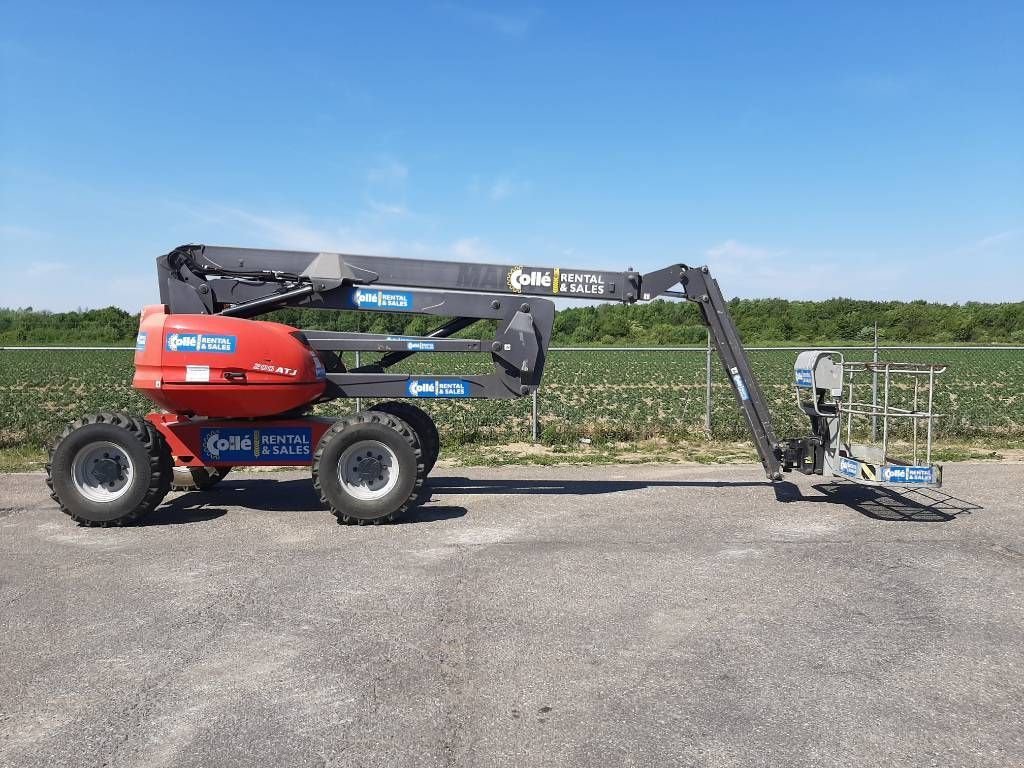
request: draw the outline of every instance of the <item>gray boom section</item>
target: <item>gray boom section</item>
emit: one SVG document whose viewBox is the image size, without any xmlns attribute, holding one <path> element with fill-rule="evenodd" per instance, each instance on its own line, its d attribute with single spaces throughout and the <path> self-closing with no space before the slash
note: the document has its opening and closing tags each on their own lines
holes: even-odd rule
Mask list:
<svg viewBox="0 0 1024 768">
<path fill-rule="evenodd" d="M 478 339 L 452 339 L 423 336 L 409 336 L 348 332 L 337 332 L 313 330 L 302 332 L 313 349 L 327 351 L 420 352 L 478 352 L 490 350 L 490 345 Z"/>
<path fill-rule="evenodd" d="M 403 293 L 408 302 L 408 312 L 457 318 L 425 337 L 305 330 L 303 334 L 311 347 L 320 352 L 374 351 L 385 353 L 381 360 L 344 373 L 330 373 L 327 378 L 335 387 L 331 397 L 371 397 L 434 396 L 400 394 L 410 378 L 428 378 L 387 373 L 386 369 L 412 355 L 427 352 L 489 352 L 494 366 L 494 374 L 463 377 L 467 384 L 450 390 L 441 397 L 482 397 L 501 398 L 518 397 L 529 394 L 539 386 L 542 378 L 554 320 L 554 305 L 552 301 L 536 297 L 522 297 L 514 301 L 498 296 L 411 290 Z M 493 340 L 447 338 L 452 334 L 470 325 L 476 319 L 497 320 Z M 333 304 L 337 296 L 327 295 L 313 302 L 303 299 L 294 305 L 325 309 L 352 308 L 346 303 Z M 363 373 L 367 378 L 352 378 Z M 462 395 L 450 394 L 462 390 Z"/>
<path fill-rule="evenodd" d="M 186 262 L 187 270 L 196 275 L 245 275 L 251 278 L 262 276 L 277 280 L 281 277 L 292 277 L 297 282 L 308 282 L 318 291 L 330 291 L 343 285 L 373 285 L 395 287 L 428 288 L 489 293 L 505 293 L 630 302 L 637 300 L 641 275 L 633 271 L 619 272 L 566 267 L 488 264 L 335 253 L 241 248 L 206 245 L 180 246 L 165 257 L 170 271 Z"/>
<path fill-rule="evenodd" d="M 698 304 L 741 411 L 744 415 L 760 458 L 769 480 L 781 480 L 780 446 L 773 427 L 768 407 L 726 303 L 716 280 L 711 277 L 706 267 L 683 269 L 681 280 L 687 299 Z"/>
<path fill-rule="evenodd" d="M 452 376 L 428 374 L 366 373 L 356 371 L 349 373 L 328 373 L 327 378 L 333 388 L 332 397 L 403 398 L 445 399 L 449 398 L 512 399 L 521 397 L 524 393 L 515 382 L 499 374 Z"/>
</svg>

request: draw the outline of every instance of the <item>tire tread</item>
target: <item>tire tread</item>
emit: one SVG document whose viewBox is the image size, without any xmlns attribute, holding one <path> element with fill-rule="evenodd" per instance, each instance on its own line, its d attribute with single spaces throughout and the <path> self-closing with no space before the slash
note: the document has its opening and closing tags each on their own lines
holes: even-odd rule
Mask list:
<svg viewBox="0 0 1024 768">
<path fill-rule="evenodd" d="M 419 497 L 423 483 L 424 471 L 422 451 L 416 434 L 405 421 L 382 411 L 362 411 L 337 420 L 334 424 L 321 438 L 314 453 L 312 465 L 313 484 L 322 504 L 329 508 L 341 523 L 359 525 L 378 525 L 395 521 L 405 514 Z M 361 423 L 375 423 L 384 424 L 400 434 L 408 443 L 414 452 L 416 463 L 416 479 L 411 493 L 399 508 L 387 515 L 371 520 L 356 518 L 334 507 L 324 491 L 320 479 L 320 465 L 323 453 L 331 438 L 353 425 Z"/>
<path fill-rule="evenodd" d="M 82 417 L 68 424 L 50 449 L 46 470 L 46 481 L 51 497 L 63 512 L 81 525 L 91 527 L 112 527 L 130 525 L 157 507 L 170 490 L 173 471 L 173 460 L 168 446 L 162 435 L 148 420 L 121 412 L 101 412 Z M 52 476 L 53 456 L 59 445 L 75 431 L 92 424 L 107 424 L 119 427 L 130 433 L 141 443 L 149 458 L 150 466 L 150 482 L 146 493 L 139 505 L 129 513 L 115 520 L 105 521 L 95 521 L 79 516 L 65 504 L 55 492 Z"/>
</svg>

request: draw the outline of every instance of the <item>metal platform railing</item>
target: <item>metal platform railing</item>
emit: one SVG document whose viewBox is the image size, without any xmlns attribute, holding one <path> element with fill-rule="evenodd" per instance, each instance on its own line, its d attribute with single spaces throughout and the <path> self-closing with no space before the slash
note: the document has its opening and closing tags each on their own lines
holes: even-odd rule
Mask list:
<svg viewBox="0 0 1024 768">
<path fill-rule="evenodd" d="M 848 445 L 853 446 L 854 421 L 862 418 L 873 424 L 881 423 L 881 445 L 877 451 L 879 463 L 889 463 L 888 453 L 891 430 L 890 422 L 895 419 L 908 420 L 910 424 L 912 463 L 918 465 L 921 427 L 923 421 L 925 437 L 924 443 L 925 463 L 931 464 L 934 421 L 944 415 L 934 411 L 936 378 L 947 370 L 947 365 L 880 361 L 876 362 L 852 362 L 843 364 L 846 375 L 845 396 L 838 403 L 840 419 L 844 418 Z M 906 406 L 894 404 L 893 395 L 899 385 L 894 384 L 894 379 L 905 382 L 910 379 L 913 389 Z M 872 384 L 862 383 L 862 392 L 865 388 L 872 395 L 871 402 L 859 401 L 855 398 L 858 375 L 872 375 Z M 879 377 L 882 391 L 879 403 L 873 385 L 875 376 Z M 865 452 L 875 454 L 874 449 Z M 910 383 L 904 385 L 909 391 Z"/>
</svg>

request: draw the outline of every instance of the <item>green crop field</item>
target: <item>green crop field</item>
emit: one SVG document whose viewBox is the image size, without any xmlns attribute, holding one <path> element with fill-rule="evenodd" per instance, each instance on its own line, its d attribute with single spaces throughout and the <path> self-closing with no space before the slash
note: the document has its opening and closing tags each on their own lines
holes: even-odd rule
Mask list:
<svg viewBox="0 0 1024 768">
<path fill-rule="evenodd" d="M 596 443 L 660 438 L 670 441 L 700 440 L 709 437 L 704 428 L 705 356 L 702 350 L 682 352 L 551 352 L 540 396 L 541 441 L 548 444 L 572 444 L 585 437 Z M 26 351 L 0 350 L 0 448 L 37 449 L 48 445 L 68 421 L 83 413 L 115 409 L 141 413 L 149 410 L 147 401 L 131 389 L 132 353 L 127 351 Z M 1006 445 L 1024 440 L 1024 351 L 996 348 L 983 350 L 886 351 L 883 358 L 907 362 L 941 362 L 950 367 L 936 387 L 936 410 L 947 415 L 936 424 L 936 438 L 949 441 L 971 440 Z M 490 445 L 530 440 L 530 398 L 513 401 L 449 400 L 420 403 L 434 414 L 445 440 L 453 443 Z M 752 363 L 769 402 L 780 437 L 807 432 L 807 421 L 795 408 L 791 377 L 795 351 L 750 351 Z M 716 358 L 714 362 L 712 435 L 720 440 L 744 440 L 748 435 Z M 422 354 L 403 364 L 410 373 L 485 373 L 491 365 L 486 356 Z M 355 406 L 349 401 L 337 401 L 317 409 L 326 414 L 349 412 Z M 905 386 L 893 388 L 893 399 L 908 404 L 913 391 Z M 870 352 L 847 353 L 848 359 L 865 359 Z"/>
</svg>

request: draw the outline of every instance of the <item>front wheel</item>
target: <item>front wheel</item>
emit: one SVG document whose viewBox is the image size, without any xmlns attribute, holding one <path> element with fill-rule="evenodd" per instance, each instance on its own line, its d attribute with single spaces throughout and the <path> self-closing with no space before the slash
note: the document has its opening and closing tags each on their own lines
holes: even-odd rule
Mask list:
<svg viewBox="0 0 1024 768">
<path fill-rule="evenodd" d="M 323 503 L 329 507 L 342 523 L 375 524 L 394 521 L 406 511 L 421 485 L 423 474 L 421 450 L 415 433 L 403 420 L 382 412 L 366 411 L 338 420 L 322 437 L 315 451 L 312 468 L 314 485 Z"/>
<path fill-rule="evenodd" d="M 149 422 L 120 413 L 102 413 L 84 417 L 66 427 L 52 450 L 46 469 L 51 496 L 64 512 L 81 524 L 100 527 L 129 524 L 154 509 L 162 500 L 170 488 L 172 469 L 171 454 L 162 436 Z"/>
</svg>

